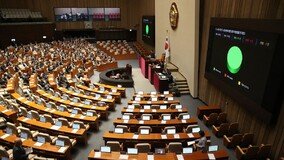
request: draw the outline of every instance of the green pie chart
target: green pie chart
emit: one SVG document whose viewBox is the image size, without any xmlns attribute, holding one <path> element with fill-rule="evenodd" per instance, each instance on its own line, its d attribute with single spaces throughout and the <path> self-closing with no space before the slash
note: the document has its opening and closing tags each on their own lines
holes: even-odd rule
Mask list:
<svg viewBox="0 0 284 160">
<path fill-rule="evenodd" d="M 242 62 L 243 60 L 243 56 L 242 52 L 239 47 L 235 46 L 232 46 L 229 50 L 227 54 L 227 67 L 229 71 L 233 74 L 234 74 L 238 73 L 241 67 Z"/>
<path fill-rule="evenodd" d="M 149 31 L 149 25 L 146 25 L 145 30 L 146 34 L 148 35 Z"/>
</svg>

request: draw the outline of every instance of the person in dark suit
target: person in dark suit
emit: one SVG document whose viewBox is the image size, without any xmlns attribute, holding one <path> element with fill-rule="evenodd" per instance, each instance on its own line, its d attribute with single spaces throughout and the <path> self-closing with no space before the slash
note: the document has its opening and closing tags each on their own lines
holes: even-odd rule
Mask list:
<svg viewBox="0 0 284 160">
<path fill-rule="evenodd" d="M 15 144 L 13 148 L 13 156 L 14 160 L 26 160 L 28 159 L 28 155 L 22 145 L 22 143 L 21 138 L 20 140 L 19 138 L 15 140 Z"/>
</svg>

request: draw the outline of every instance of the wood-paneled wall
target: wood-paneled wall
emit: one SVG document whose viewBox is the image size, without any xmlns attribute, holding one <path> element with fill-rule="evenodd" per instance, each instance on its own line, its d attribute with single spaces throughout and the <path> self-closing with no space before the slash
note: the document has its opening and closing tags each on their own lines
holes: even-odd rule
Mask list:
<svg viewBox="0 0 284 160">
<path fill-rule="evenodd" d="M 284 100 L 283 102 L 281 111 L 277 123 L 273 125 L 269 125 L 263 122 L 258 119 L 252 114 L 247 112 L 244 108 L 250 106 L 241 106 L 233 100 L 228 96 L 223 93 L 217 88 L 209 82 L 204 77 L 208 42 L 210 21 L 210 17 L 244 18 L 273 19 L 284 19 L 284 0 L 201 0 L 202 7 L 201 20 L 202 27 L 201 28 L 201 41 L 199 75 L 199 98 L 208 104 L 217 104 L 221 106 L 223 110 L 227 112 L 229 121 L 234 122 L 236 121 L 240 123 L 239 127 L 241 132 L 250 132 L 254 133 L 254 141 L 258 144 L 264 143 L 265 144 L 272 144 L 272 153 L 273 159 L 279 159 L 279 157 L 284 156 Z"/>
</svg>

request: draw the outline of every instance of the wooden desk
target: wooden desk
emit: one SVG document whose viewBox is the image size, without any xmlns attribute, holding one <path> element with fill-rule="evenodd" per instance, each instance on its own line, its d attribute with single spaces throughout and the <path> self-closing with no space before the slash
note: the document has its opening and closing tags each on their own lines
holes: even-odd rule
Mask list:
<svg viewBox="0 0 284 160">
<path fill-rule="evenodd" d="M 134 101 L 130 100 L 129 102 L 128 100 L 128 104 L 133 104 L 148 105 L 167 105 L 174 104 L 178 104 L 180 103 L 179 100 L 175 100 L 167 101 L 169 100 L 165 101 Z"/>
<path fill-rule="evenodd" d="M 171 108 L 165 109 L 129 109 L 123 108 L 121 112 L 123 113 L 121 114 L 128 113 L 133 113 L 134 115 L 149 114 L 156 115 L 167 114 L 171 114 L 176 116 L 181 113 L 186 113 L 189 111 L 185 108 L 179 109 L 169 109 Z"/>
<path fill-rule="evenodd" d="M 93 83 L 94 86 L 99 87 L 103 87 L 109 90 L 110 91 L 112 90 L 110 89 L 115 89 L 119 92 L 120 92 L 122 97 L 125 98 L 126 96 L 126 88 L 113 86 L 100 83 Z"/>
<path fill-rule="evenodd" d="M 59 135 L 65 135 L 71 138 L 73 138 L 85 144 L 87 143 L 87 129 L 89 129 L 90 128 L 84 129 L 82 128 L 78 130 L 66 126 L 62 126 L 57 129 L 57 126 L 55 126 L 48 122 L 44 122 L 38 121 L 35 119 L 30 119 L 22 116 L 17 119 L 23 126 L 27 126 L 28 128 L 36 130 L 56 136 Z"/>
<path fill-rule="evenodd" d="M 70 159 L 71 154 L 70 153 L 71 147 L 67 146 L 65 147 L 61 147 L 48 143 L 44 143 L 40 146 L 37 146 L 35 141 L 31 140 L 33 139 L 28 139 L 23 141 L 23 146 L 26 147 L 32 147 L 34 152 L 35 153 L 39 155 L 43 155 L 47 157 L 53 157 L 63 159 Z M 20 138 L 15 135 L 9 135 L 3 132 L 3 130 L 0 130 L 0 142 L 5 145 L 12 146 L 14 145 L 14 141 L 18 138 Z"/>
<path fill-rule="evenodd" d="M 152 132 L 156 132 L 154 131 L 160 132 L 164 127 L 171 126 L 176 126 L 177 132 L 181 132 L 184 127 L 185 129 L 188 125 L 197 124 L 197 122 L 196 118 L 192 118 L 194 117 L 191 118 L 187 120 L 173 119 L 165 121 L 160 120 L 160 119 L 142 120 L 134 119 L 124 120 L 120 118 L 117 118 L 117 119 L 113 121 L 114 125 L 125 125 L 129 127 L 131 132 L 137 132 L 138 128 L 141 126 L 149 126 L 152 128 Z"/>
<path fill-rule="evenodd" d="M 155 89 L 159 92 L 161 92 L 169 90 L 169 79 L 167 77 L 163 78 L 162 77 L 162 76 L 157 75 L 160 73 L 155 72 L 153 76 L 154 78 L 153 82 L 154 84 Z"/>
<path fill-rule="evenodd" d="M 88 159 L 91 160 L 115 160 L 119 159 L 122 154 L 120 152 L 102 153 L 100 152 L 100 157 L 95 157 L 95 153 L 100 151 L 97 151 L 91 150 L 91 151 L 88 156 Z M 204 153 L 200 151 L 199 151 L 188 154 L 181 154 L 184 160 L 209 160 L 208 153 Z M 178 160 L 177 154 L 173 153 L 167 153 L 162 155 L 158 154 L 153 154 L 154 159 L 157 160 Z M 228 153 L 224 150 L 219 150 L 215 152 L 212 152 L 217 160 L 226 160 L 229 158 Z M 126 159 L 145 160 L 149 159 L 147 153 L 140 153 L 136 155 L 128 155 Z"/>
<path fill-rule="evenodd" d="M 12 122 L 15 123 L 16 123 L 17 115 L 18 114 L 14 111 L 10 109 L 8 109 L 5 107 L 1 105 L 0 106 L 0 115 L 7 119 L 7 120 Z"/>
<path fill-rule="evenodd" d="M 158 97 L 158 98 L 161 97 L 174 97 L 173 94 L 160 94 L 162 93 L 154 94 L 146 93 L 140 94 L 136 93 L 132 96 L 134 97 L 138 96 L 139 98 L 139 96 L 143 98 Z"/>
<path fill-rule="evenodd" d="M 90 125 L 90 127 L 98 130 L 99 126 L 99 124 L 98 117 L 94 116 L 93 117 L 85 116 L 81 114 L 72 114 L 68 112 L 64 112 L 53 109 L 46 108 L 45 106 L 37 104 L 34 102 L 28 100 L 17 93 L 14 93 L 10 95 L 15 99 L 21 104 L 33 110 L 35 110 L 41 113 L 45 113 L 53 115 L 53 117 L 63 117 L 71 121 L 75 121 L 76 120 L 81 121 Z"/>
<path fill-rule="evenodd" d="M 208 115 L 212 113 L 219 113 L 221 112 L 221 108 L 219 106 L 215 105 L 211 105 L 209 106 L 199 106 L 197 109 L 197 115 L 199 119 L 202 119 L 203 117 L 203 115 Z"/>
<path fill-rule="evenodd" d="M 106 90 L 107 91 L 101 91 L 97 88 L 93 88 L 93 89 L 83 85 L 78 84 L 78 85 L 75 86 L 77 87 L 86 91 L 87 91 L 98 94 L 105 95 L 110 95 L 114 97 L 115 98 L 115 102 L 117 103 L 121 103 L 121 94 L 118 92 L 110 92 Z"/>
<path fill-rule="evenodd" d="M 72 102 L 69 100 L 65 100 L 58 97 L 52 96 L 51 94 L 44 92 L 46 91 L 41 90 L 37 90 L 37 93 L 42 97 L 43 97 L 48 100 L 53 101 L 57 103 L 66 105 L 72 107 L 76 107 L 81 108 L 81 109 L 86 111 L 87 110 L 94 110 L 98 112 L 103 117 L 101 118 L 107 119 L 108 117 L 108 106 L 101 106 L 103 107 L 98 106 L 88 105 L 81 103 Z"/>
<path fill-rule="evenodd" d="M 107 103 L 107 106 L 108 104 L 110 110 L 115 110 L 115 104 L 114 99 L 108 99 L 100 97 L 101 98 L 97 98 L 93 96 L 90 96 L 79 93 L 74 92 L 62 87 L 57 87 L 58 89 L 59 90 L 64 93 L 68 94 L 74 97 L 78 97 L 82 99 L 85 99 L 90 100 L 94 102 L 99 102 L 101 101 Z"/>
</svg>

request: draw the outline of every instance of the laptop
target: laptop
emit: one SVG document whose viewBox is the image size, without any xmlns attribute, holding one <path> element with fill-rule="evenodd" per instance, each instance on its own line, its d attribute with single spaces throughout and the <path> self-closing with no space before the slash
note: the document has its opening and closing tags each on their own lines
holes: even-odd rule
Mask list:
<svg viewBox="0 0 284 160">
<path fill-rule="evenodd" d="M 56 145 L 62 147 L 64 147 L 65 146 L 64 141 L 60 140 L 56 140 L 55 146 Z"/>
<path fill-rule="evenodd" d="M 196 128 L 192 128 L 192 133 L 197 133 L 201 130 L 200 129 L 199 127 L 194 127 Z"/>
<path fill-rule="evenodd" d="M 130 118 L 130 116 L 128 115 L 123 115 L 122 118 L 124 120 L 129 120 Z"/>
<path fill-rule="evenodd" d="M 41 136 L 37 136 L 37 142 L 44 143 L 45 143 L 45 138 Z"/>
<path fill-rule="evenodd" d="M 146 134 L 144 135 L 150 134 L 150 133 L 149 129 L 141 129 L 140 132 L 140 134 Z"/>
<path fill-rule="evenodd" d="M 208 152 L 213 152 L 218 150 L 218 145 L 213 145 L 208 147 Z"/>
<path fill-rule="evenodd" d="M 160 109 L 167 109 L 167 105 L 160 105 Z"/>
<path fill-rule="evenodd" d="M 80 129 L 80 125 L 76 123 L 73 123 L 72 126 L 73 129 Z"/>
<path fill-rule="evenodd" d="M 146 115 L 144 115 L 143 117 L 142 115 L 142 120 L 150 120 L 150 116 Z"/>
<path fill-rule="evenodd" d="M 114 133 L 116 133 L 123 134 L 123 128 L 115 128 Z"/>
<path fill-rule="evenodd" d="M 21 132 L 20 135 L 21 138 L 25 139 L 29 138 L 28 137 L 27 133 L 23 132 Z"/>
<path fill-rule="evenodd" d="M 163 120 L 167 121 L 165 120 L 170 120 L 171 118 L 171 116 L 169 115 L 164 115 L 163 118 Z"/>
<path fill-rule="evenodd" d="M 176 129 L 167 129 L 167 134 L 176 134 Z"/>
<path fill-rule="evenodd" d="M 127 148 L 127 154 L 132 155 L 134 155 L 138 154 L 138 149 L 134 148 Z"/>
<path fill-rule="evenodd" d="M 111 152 L 111 148 L 108 146 L 101 146 L 100 151 L 104 153 L 110 153 Z"/>
<path fill-rule="evenodd" d="M 182 118 L 183 119 L 185 120 L 190 119 L 190 115 L 188 113 L 187 115 L 183 115 Z"/>
<path fill-rule="evenodd" d="M 188 154 L 193 152 L 193 148 L 191 147 L 185 147 L 184 149 L 183 147 L 183 152 L 181 153 L 185 154 Z"/>
</svg>

